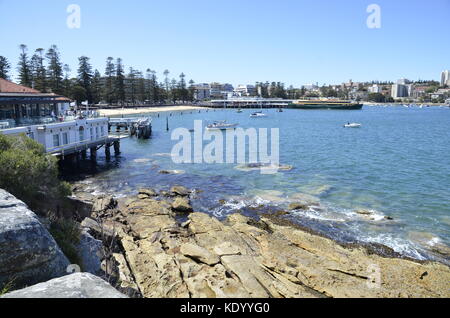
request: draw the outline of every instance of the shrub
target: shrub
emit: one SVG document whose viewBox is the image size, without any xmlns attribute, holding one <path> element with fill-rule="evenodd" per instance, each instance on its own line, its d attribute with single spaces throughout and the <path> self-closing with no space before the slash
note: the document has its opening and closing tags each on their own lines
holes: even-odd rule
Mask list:
<svg viewBox="0 0 450 318">
<path fill-rule="evenodd" d="M 58 200 L 70 194 L 70 187 L 65 182 L 61 182 L 58 177 L 58 165 L 57 158 L 46 154 L 43 146 L 25 135 L 15 136 L 6 136 L 0 134 L 0 188 L 4 189 L 25 202 L 32 208 L 39 206 L 44 201 Z"/>
</svg>

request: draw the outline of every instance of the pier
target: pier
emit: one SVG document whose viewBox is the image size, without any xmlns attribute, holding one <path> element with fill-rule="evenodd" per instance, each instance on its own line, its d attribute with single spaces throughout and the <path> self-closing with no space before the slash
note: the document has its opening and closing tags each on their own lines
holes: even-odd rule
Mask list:
<svg viewBox="0 0 450 318">
<path fill-rule="evenodd" d="M 129 132 L 131 136 L 137 136 L 138 138 L 149 139 L 152 133 L 152 117 L 142 117 L 140 118 L 110 118 L 108 125 L 109 133 L 114 126 L 116 128 L 116 132 L 120 132 L 122 128 Z"/>
</svg>

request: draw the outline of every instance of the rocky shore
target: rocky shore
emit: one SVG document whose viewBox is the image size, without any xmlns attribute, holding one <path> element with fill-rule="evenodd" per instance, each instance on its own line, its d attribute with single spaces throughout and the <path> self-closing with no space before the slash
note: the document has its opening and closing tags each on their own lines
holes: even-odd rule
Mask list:
<svg viewBox="0 0 450 318">
<path fill-rule="evenodd" d="M 136 197 L 117 200 L 110 197 L 103 197 L 94 203 L 92 218 L 87 219 L 82 223 L 97 238 L 101 231 L 116 238 L 117 248 L 103 264 L 109 275 L 116 277 L 119 290 L 147 298 L 162 297 L 328 297 L 449 297 L 450 268 L 443 264 L 382 256 L 363 246 L 343 246 L 331 240 L 299 228 L 276 215 L 264 215 L 258 221 L 238 214 L 232 215 L 222 222 L 204 213 L 193 212 L 190 203 L 190 191 L 182 187 L 174 187 L 169 191 L 158 193 L 150 189 L 141 189 Z"/>
<path fill-rule="evenodd" d="M 108 196 L 95 197 L 81 191 L 74 198 L 74 212 L 83 237 L 78 247 L 84 273 L 68 275 L 64 271 L 68 261 L 43 225 L 21 202 L 5 193 L 0 201 L 0 259 L 4 265 L 0 271 L 0 281 L 6 282 L 13 277 L 20 277 L 21 286 L 40 284 L 6 294 L 4 297 L 85 297 L 208 298 L 233 298 L 360 297 L 449 297 L 450 268 L 442 263 L 422 262 L 400 258 L 396 255 L 378 254 L 376 249 L 353 245 L 343 245 L 286 221 L 283 213 L 262 214 L 258 220 L 235 213 L 222 222 L 206 213 L 195 212 L 191 205 L 192 191 L 176 185 L 168 191 L 157 192 L 151 189 L 140 189 L 137 196 L 118 199 Z M 38 228 L 44 239 L 38 241 L 30 232 Z M 11 218 L 11 212 L 22 215 L 17 222 Z M 60 264 L 57 271 L 49 272 L 55 264 Z M 300 203 L 295 209 L 304 208 Z"/>
</svg>

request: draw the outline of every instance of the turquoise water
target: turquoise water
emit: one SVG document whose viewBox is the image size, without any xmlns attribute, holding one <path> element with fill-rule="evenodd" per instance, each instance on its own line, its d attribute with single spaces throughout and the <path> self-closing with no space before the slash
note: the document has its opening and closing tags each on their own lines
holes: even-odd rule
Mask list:
<svg viewBox="0 0 450 318">
<path fill-rule="evenodd" d="M 169 118 L 169 128 L 185 127 L 192 130 L 195 120 L 200 119 L 211 121 L 225 119 L 246 128 L 280 128 L 280 164 L 293 166 L 292 171 L 282 171 L 275 175 L 263 175 L 258 171 L 243 171 L 236 168 L 236 164 L 174 164 L 169 154 L 176 141 L 171 141 L 171 133 L 166 131 L 166 114 L 154 118 L 153 128 L 154 134 L 151 140 L 124 139 L 121 144 L 122 155 L 107 162 L 99 153 L 98 164 L 88 171 L 92 175 L 84 182 L 91 183 L 95 191 L 125 195 L 135 193 L 137 188 L 143 186 L 166 189 L 172 185 L 179 184 L 200 190 L 196 194 L 195 209 L 223 217 L 230 213 L 237 212 L 252 214 L 252 207 L 263 205 L 276 209 L 286 208 L 289 203 L 310 196 L 315 200 L 320 200 L 321 207 L 291 214 L 294 220 L 340 240 L 349 242 L 360 241 L 382 243 L 406 255 L 420 259 L 431 258 L 429 250 L 432 245 L 450 244 L 450 108 L 365 107 L 362 111 L 302 110 L 286 110 L 282 113 L 267 109 L 268 118 L 250 119 L 250 109 L 239 115 L 235 110 L 201 111 L 174 113 Z M 357 208 L 373 210 L 373 220 L 354 212 Z M 342 125 L 348 122 L 362 123 L 363 127 L 359 129 L 344 129 Z M 160 174 L 160 170 L 178 170 L 176 174 Z M 385 220 L 383 216 L 391 216 L 394 220 Z"/>
</svg>

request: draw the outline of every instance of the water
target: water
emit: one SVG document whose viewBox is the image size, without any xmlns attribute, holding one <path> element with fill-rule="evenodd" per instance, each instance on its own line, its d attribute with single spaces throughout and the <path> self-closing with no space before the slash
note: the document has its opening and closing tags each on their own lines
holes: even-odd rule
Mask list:
<svg viewBox="0 0 450 318">
<path fill-rule="evenodd" d="M 275 110 L 267 110 L 268 118 L 250 119 L 250 109 L 239 115 L 235 110 L 224 110 L 195 112 L 174 113 L 169 119 L 170 128 L 185 127 L 192 130 L 196 118 L 210 121 L 225 119 L 246 128 L 252 127 L 280 128 L 280 163 L 295 167 L 290 171 L 284 171 L 274 175 L 264 175 L 257 171 L 241 171 L 232 164 L 174 164 L 169 155 L 175 142 L 170 140 L 170 133 L 166 132 L 166 114 L 154 119 L 152 140 L 124 139 L 121 144 L 122 155 L 107 162 L 100 152 L 97 165 L 88 167 L 89 181 L 98 193 L 106 192 L 118 195 L 135 194 L 138 187 L 165 189 L 177 184 L 200 190 L 194 203 L 195 210 L 211 213 L 220 218 L 234 212 L 252 215 L 253 208 L 262 204 L 275 209 L 285 209 L 289 203 L 309 195 L 320 200 L 321 208 L 295 213 L 291 216 L 295 221 L 345 242 L 361 241 L 382 243 L 407 256 L 423 259 L 436 257 L 429 250 L 431 246 L 450 244 L 450 109 L 442 107 L 418 108 L 390 107 L 366 107 L 361 111 L 344 111 L 318 110 L 314 111 L 290 110 L 278 114 Z M 373 220 L 355 213 L 356 208 L 374 210 Z M 362 123 L 363 127 L 359 129 L 344 129 L 342 125 L 348 122 Z M 177 174 L 160 174 L 160 170 L 176 170 Z M 385 216 L 394 217 L 393 221 L 384 220 Z"/>
</svg>

